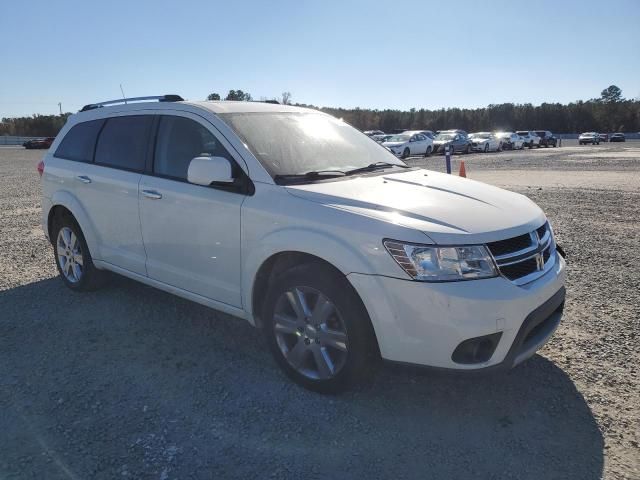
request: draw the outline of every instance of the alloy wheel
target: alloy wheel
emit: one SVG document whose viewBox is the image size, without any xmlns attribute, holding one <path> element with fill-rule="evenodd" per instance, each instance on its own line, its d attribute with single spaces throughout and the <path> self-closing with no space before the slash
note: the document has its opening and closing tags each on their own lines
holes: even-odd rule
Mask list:
<svg viewBox="0 0 640 480">
<path fill-rule="evenodd" d="M 60 229 L 57 238 L 57 257 L 58 263 L 63 274 L 68 281 L 75 284 L 81 280 L 83 272 L 84 261 L 80 241 L 70 227 L 64 227 Z"/>
<path fill-rule="evenodd" d="M 331 300 L 319 291 L 310 287 L 299 286 L 291 288 L 280 295 L 275 306 L 273 324 L 277 345 L 284 358 L 296 371 L 308 378 L 316 380 L 323 380 L 335 377 L 342 369 L 346 363 L 348 350 L 348 342 L 345 324 L 338 310 Z"/>
</svg>

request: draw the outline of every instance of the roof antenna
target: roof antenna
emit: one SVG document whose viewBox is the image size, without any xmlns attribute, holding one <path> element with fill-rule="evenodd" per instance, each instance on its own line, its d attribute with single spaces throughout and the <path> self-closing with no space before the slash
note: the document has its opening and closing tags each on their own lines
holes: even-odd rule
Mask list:
<svg viewBox="0 0 640 480">
<path fill-rule="evenodd" d="M 122 85 L 123 84 L 120 84 L 120 88 L 125 105 L 126 103 L 127 105 L 127 103 L 124 92 Z"/>
</svg>

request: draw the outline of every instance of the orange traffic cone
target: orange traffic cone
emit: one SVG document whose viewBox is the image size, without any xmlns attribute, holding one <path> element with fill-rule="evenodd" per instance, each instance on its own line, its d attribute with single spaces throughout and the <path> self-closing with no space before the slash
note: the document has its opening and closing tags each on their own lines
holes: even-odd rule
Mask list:
<svg viewBox="0 0 640 480">
<path fill-rule="evenodd" d="M 466 172 L 464 160 L 462 160 L 460 164 L 459 175 L 461 177 L 467 178 L 466 177 Z"/>
</svg>

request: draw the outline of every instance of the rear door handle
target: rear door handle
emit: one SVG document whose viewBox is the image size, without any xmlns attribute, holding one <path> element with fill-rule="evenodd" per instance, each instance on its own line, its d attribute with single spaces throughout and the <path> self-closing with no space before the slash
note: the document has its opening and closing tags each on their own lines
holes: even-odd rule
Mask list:
<svg viewBox="0 0 640 480">
<path fill-rule="evenodd" d="M 163 195 L 158 192 L 153 190 L 142 190 L 143 195 L 148 198 L 153 199 L 161 199 Z"/>
<path fill-rule="evenodd" d="M 90 177 L 83 175 L 75 177 L 80 181 L 86 184 L 92 183 Z"/>
</svg>

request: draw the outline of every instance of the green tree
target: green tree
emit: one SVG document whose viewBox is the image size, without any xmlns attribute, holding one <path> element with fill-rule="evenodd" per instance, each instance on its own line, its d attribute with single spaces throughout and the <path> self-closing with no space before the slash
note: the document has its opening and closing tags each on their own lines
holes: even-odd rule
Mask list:
<svg viewBox="0 0 640 480">
<path fill-rule="evenodd" d="M 246 93 L 241 90 L 230 90 L 225 99 L 225 100 L 240 101 L 251 101 L 252 97 L 248 92 Z"/>
<path fill-rule="evenodd" d="M 601 93 L 601 100 L 606 103 L 616 103 L 622 101 L 622 91 L 618 86 L 612 85 L 605 89 Z"/>
<path fill-rule="evenodd" d="M 212 93 L 208 95 L 207 100 L 212 101 L 216 100 L 220 100 L 221 98 L 219 94 L 217 93 Z"/>
</svg>

